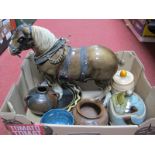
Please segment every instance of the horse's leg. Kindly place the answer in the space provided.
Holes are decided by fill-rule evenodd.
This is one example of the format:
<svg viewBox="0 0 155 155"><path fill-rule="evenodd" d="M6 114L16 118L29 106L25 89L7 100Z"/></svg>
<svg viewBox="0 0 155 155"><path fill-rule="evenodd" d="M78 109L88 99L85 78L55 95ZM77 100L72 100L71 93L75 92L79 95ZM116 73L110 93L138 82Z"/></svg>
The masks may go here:
<svg viewBox="0 0 155 155"><path fill-rule="evenodd" d="M102 92L102 96L98 99L102 101L104 101L102 100L106 97L107 93L109 93L111 89L110 83L111 85L111 80L105 80L103 81L95 81L96 85L101 88Z"/></svg>
<svg viewBox="0 0 155 155"><path fill-rule="evenodd" d="M111 79L107 79L109 80L102 80L104 81L98 80L100 81L95 80L95 82L97 86L102 88L103 90L107 88L106 87L110 85L111 83Z"/></svg>
<svg viewBox="0 0 155 155"><path fill-rule="evenodd" d="M44 78L45 80L43 84L42 82L42 85L47 86L47 85L51 87L52 87L53 91L57 93L58 95L59 100L62 96L63 94L63 89L61 83L59 83L59 81L54 77L52 75L44 74Z"/></svg>

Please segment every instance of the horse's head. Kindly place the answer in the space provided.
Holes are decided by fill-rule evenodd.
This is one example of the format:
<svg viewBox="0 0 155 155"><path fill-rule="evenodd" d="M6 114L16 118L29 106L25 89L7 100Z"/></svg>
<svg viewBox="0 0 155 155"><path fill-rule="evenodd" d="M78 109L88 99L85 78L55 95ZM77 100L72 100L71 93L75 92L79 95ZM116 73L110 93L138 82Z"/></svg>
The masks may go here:
<svg viewBox="0 0 155 155"><path fill-rule="evenodd" d="M32 48L34 43L33 44L32 33L32 27L30 25L24 24L19 26L18 26L15 31L14 31L9 44L9 48L12 55L16 55L20 54L23 50L27 50L31 48Z"/></svg>

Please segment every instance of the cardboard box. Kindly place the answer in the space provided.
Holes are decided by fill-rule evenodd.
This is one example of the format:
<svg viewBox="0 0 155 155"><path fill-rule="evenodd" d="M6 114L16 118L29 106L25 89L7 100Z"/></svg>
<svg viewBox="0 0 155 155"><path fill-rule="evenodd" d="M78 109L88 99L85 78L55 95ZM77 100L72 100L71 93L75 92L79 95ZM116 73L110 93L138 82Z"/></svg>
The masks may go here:
<svg viewBox="0 0 155 155"><path fill-rule="evenodd" d="M117 52L117 56L121 59L123 59L125 63L123 66L119 66L119 69L126 69L130 71L134 74L136 86L135 87L135 92L139 94L143 99L146 105L147 110L147 114L146 119L141 125L119 125L95 126L73 125L59 125L39 124L40 119L41 118L33 114L27 108L23 98L27 95L28 91L35 86L37 86L39 82L43 81L43 76L39 72L33 60L33 55L31 52L24 60L23 64L21 68L21 73L18 81L13 85L4 102L2 106L0 111L0 115L4 122L8 130L13 134L57 134L61 135L62 134L76 135L85 134L83 135L90 134L96 135L103 134L113 134L117 135L126 134L155 134L155 93L155 87L151 86L146 77L144 72L144 68L142 64L134 52L130 51L126 51L122 52ZM87 82L89 83L81 84L79 83L83 92L87 91L88 92L93 90L94 93L98 91L96 86L91 85L92 81Z"/></svg>

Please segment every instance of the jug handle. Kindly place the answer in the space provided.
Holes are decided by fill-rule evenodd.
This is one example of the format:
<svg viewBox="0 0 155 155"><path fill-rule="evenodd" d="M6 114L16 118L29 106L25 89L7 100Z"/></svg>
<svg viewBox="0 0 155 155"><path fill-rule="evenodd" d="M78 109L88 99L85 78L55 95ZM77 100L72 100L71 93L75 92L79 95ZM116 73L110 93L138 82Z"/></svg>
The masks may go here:
<svg viewBox="0 0 155 155"><path fill-rule="evenodd" d="M24 100L24 101L28 101L31 97L31 95L29 95L25 97Z"/></svg>
<svg viewBox="0 0 155 155"><path fill-rule="evenodd" d="M53 95L56 96L58 99L60 95L58 93L54 92L52 93L48 93L50 97L51 96Z"/></svg>

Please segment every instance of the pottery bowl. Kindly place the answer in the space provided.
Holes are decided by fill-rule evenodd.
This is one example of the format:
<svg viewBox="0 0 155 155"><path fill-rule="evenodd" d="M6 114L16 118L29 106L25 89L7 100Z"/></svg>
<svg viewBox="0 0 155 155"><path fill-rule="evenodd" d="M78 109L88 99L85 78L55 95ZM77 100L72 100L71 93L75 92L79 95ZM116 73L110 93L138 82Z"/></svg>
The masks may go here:
<svg viewBox="0 0 155 155"><path fill-rule="evenodd" d="M40 122L43 123L47 124L51 124L66 125L73 125L74 123L74 119L73 115L69 112L65 110L61 109L53 109L45 113L42 117Z"/></svg>
<svg viewBox="0 0 155 155"><path fill-rule="evenodd" d="M100 101L94 101L87 99L83 99L85 100L81 100L76 106L73 111L74 116L75 120L75 124L78 125L106 125L108 122L108 115L106 110Z"/></svg>

